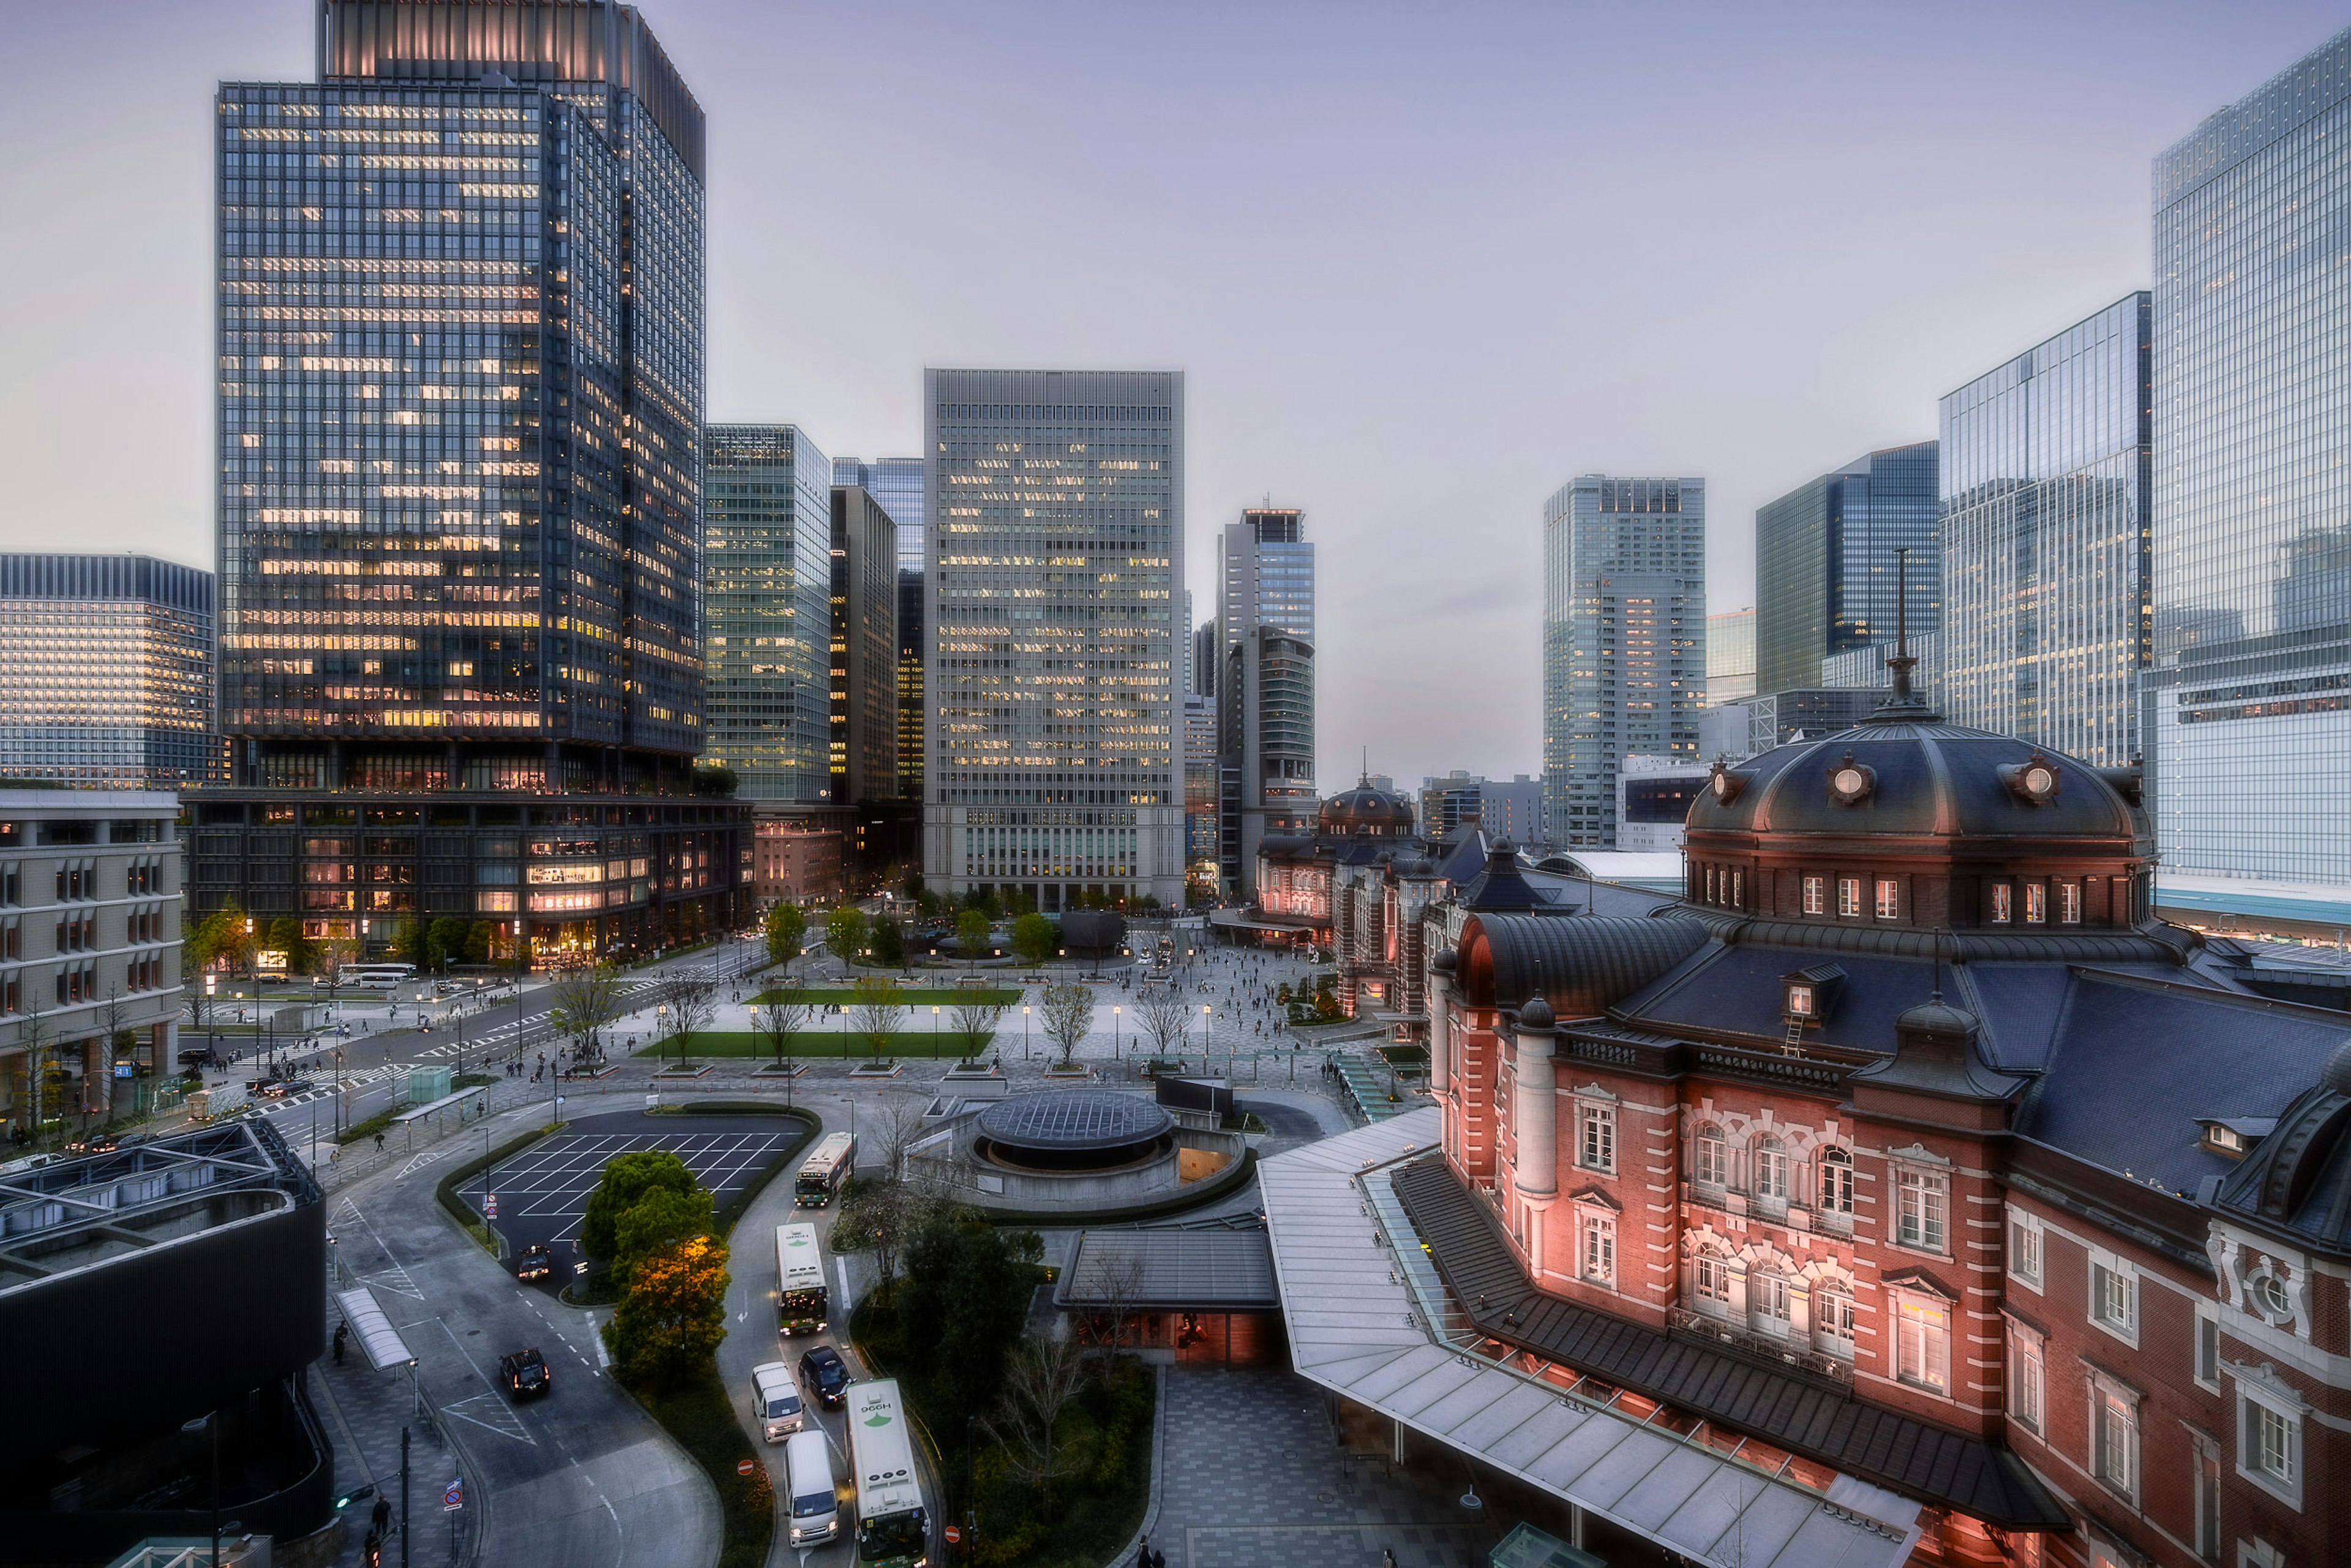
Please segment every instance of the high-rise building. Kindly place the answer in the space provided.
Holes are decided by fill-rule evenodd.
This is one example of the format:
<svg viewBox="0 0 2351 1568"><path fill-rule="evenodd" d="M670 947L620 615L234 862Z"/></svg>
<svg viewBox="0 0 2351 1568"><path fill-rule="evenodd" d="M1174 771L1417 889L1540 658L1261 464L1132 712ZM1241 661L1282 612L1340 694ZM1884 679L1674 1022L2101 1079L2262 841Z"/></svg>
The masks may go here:
<svg viewBox="0 0 2351 1568"><path fill-rule="evenodd" d="M1183 700L1186 852L1187 867L1196 876L1203 862L1212 868L1217 865L1218 833L1218 730L1216 701L1196 695L1186 695ZM1211 871L1206 878L1208 887L1214 888L1220 872Z"/></svg>
<svg viewBox="0 0 2351 1568"><path fill-rule="evenodd" d="M962 894L977 886L1019 891L1050 912L1087 897L1148 896L1172 905L1183 898L1184 838L1177 638L1184 566L1184 379L1181 372L935 370L925 371L926 622L933 628L925 681L930 723L925 782L924 871L932 887Z"/></svg>
<svg viewBox="0 0 2351 1568"><path fill-rule="evenodd" d="M2343 887L2351 875L2351 440L2340 393L2351 308L2338 264L2351 220L2351 171L2336 154L2351 136L2351 31L2344 32L2199 126L2154 162L2152 589L2155 646L2143 715L2159 850L2165 872Z"/></svg>
<svg viewBox="0 0 2351 1568"><path fill-rule="evenodd" d="M1446 775L1426 777L1419 791L1418 832L1426 839L1451 839L1466 829L1482 829L1490 839L1507 839L1520 849L1543 842L1545 836L1541 779L1519 774L1507 782L1454 769Z"/></svg>
<svg viewBox="0 0 2351 1568"><path fill-rule="evenodd" d="M2150 294L2135 292L1939 400L1941 468L1939 708L1951 722L2016 736L2103 766L2123 766L2138 758L2138 679L2149 658Z"/></svg>
<svg viewBox="0 0 2351 1568"><path fill-rule="evenodd" d="M706 429L704 475L706 509L704 612L707 631L709 742L706 761L735 770L740 798L763 801L817 802L832 798L831 754L833 511L831 462L798 426L788 424L722 424Z"/></svg>
<svg viewBox="0 0 2351 1568"><path fill-rule="evenodd" d="M634 7L597 0L488 8L451 0L324 0L318 12L318 81L222 85L213 134L218 186L220 726L231 741L232 784L197 805L191 880L199 914L235 897L256 914L300 914L312 935L380 942L414 918L481 916L547 950L584 956L706 929L742 913L743 810L691 794L693 757L704 747L698 441L704 394L704 115Z"/></svg>
<svg viewBox="0 0 2351 1568"><path fill-rule="evenodd" d="M1908 625L1913 635L1934 631L1938 622L1934 544L1938 506L1937 444L1931 441L1872 452L1765 505L1756 513L1757 591L1754 692L1820 686L1822 658L1840 651L1891 639L1896 612L1896 549L1909 549Z"/></svg>
<svg viewBox="0 0 2351 1568"><path fill-rule="evenodd" d="M924 462L919 456L866 461L849 458L834 459L834 483L864 487L890 516L897 529L897 728L895 748L899 799L920 801L925 753L923 678L926 642L923 612L925 523Z"/></svg>
<svg viewBox="0 0 2351 1568"><path fill-rule="evenodd" d="M1457 768L1444 776L1425 778L1418 795L1418 830L1423 836L1433 839L1451 838L1465 827L1479 827L1482 821L1482 794L1485 779Z"/></svg>
<svg viewBox="0 0 2351 1568"><path fill-rule="evenodd" d="M1710 706L1752 697L1757 693L1757 612L1752 608L1707 616L1707 674L1706 701Z"/></svg>
<svg viewBox="0 0 2351 1568"><path fill-rule="evenodd" d="M214 574L145 556L0 554L0 776L84 787L172 789L222 778L225 758L214 719Z"/></svg>
<svg viewBox="0 0 2351 1568"><path fill-rule="evenodd" d="M896 790L897 548L892 517L870 493L860 487L835 485L831 489L831 684L829 758L831 799L837 805L893 799Z"/></svg>
<svg viewBox="0 0 2351 1568"><path fill-rule="evenodd" d="M1617 811L1616 768L1625 756L1697 757L1696 714L1705 696L1705 480L1698 478L1624 478L1587 474L1562 487L1545 505L1544 789L1550 842L1561 847L1613 848Z"/></svg>
<svg viewBox="0 0 2351 1568"><path fill-rule="evenodd" d="M1245 894L1252 891L1259 842L1266 834L1312 831L1316 806L1314 665L1315 609L1314 545L1305 539L1301 510L1266 507L1248 509L1220 535L1218 568L1219 692L1219 857L1225 887Z"/></svg>
<svg viewBox="0 0 2351 1568"><path fill-rule="evenodd" d="M1191 639L1190 668L1192 673L1191 692L1213 699L1217 694L1217 679L1220 655L1221 639L1218 622L1214 618L1196 628Z"/></svg>

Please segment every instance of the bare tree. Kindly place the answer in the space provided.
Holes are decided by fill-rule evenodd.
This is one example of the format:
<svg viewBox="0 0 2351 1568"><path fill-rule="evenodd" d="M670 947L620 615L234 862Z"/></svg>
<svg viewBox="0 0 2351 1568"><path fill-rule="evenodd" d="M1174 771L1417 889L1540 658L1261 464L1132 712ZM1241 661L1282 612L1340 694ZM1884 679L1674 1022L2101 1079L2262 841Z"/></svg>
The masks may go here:
<svg viewBox="0 0 2351 1568"><path fill-rule="evenodd" d="M19 1025L18 1040L25 1050L28 1065L27 1082L32 1097L29 1131L37 1143L42 1134L48 1098L47 1059L51 1040L50 1027L37 992L28 985L23 1007L23 1022Z"/></svg>
<svg viewBox="0 0 2351 1568"><path fill-rule="evenodd" d="M1041 995L1045 1031L1061 1051L1061 1066L1069 1066L1076 1047L1092 1030L1095 1002L1092 990L1081 985L1067 984L1046 987Z"/></svg>
<svg viewBox="0 0 2351 1568"><path fill-rule="evenodd" d="M906 1011L904 988L888 976L870 975L858 977L853 986L853 1027L867 1041L872 1057L878 1062L903 1022Z"/></svg>
<svg viewBox="0 0 2351 1568"><path fill-rule="evenodd" d="M992 1036L1006 1009L1004 1004L990 999L990 990L976 987L963 986L958 988L956 1000L950 1009L956 1032L962 1043L963 1061L975 1060Z"/></svg>
<svg viewBox="0 0 2351 1568"><path fill-rule="evenodd" d="M925 1134L925 1103L917 1099L893 1095L882 1101L875 1108L878 1124L874 1135L883 1157L888 1181L902 1181L906 1174L906 1155L909 1148Z"/></svg>
<svg viewBox="0 0 2351 1568"><path fill-rule="evenodd" d="M572 1040L578 1054L585 1056L601 1049L600 1033L622 1017L622 984L619 972L609 965L567 970L553 985L549 1015L551 1028Z"/></svg>
<svg viewBox="0 0 2351 1568"><path fill-rule="evenodd" d="M1057 1440L1059 1423L1081 1390L1084 1364L1070 1342L1032 1334L1024 1340L1007 1365L1004 1389L997 1410L981 1421L990 1437L999 1443L1015 1472L1038 1485L1043 1495L1043 1513L1050 1520L1052 1483L1073 1468Z"/></svg>
<svg viewBox="0 0 2351 1568"><path fill-rule="evenodd" d="M344 939L330 939L320 943L317 950L317 963L319 977L327 983L329 1001L333 999L344 972L355 960L353 945Z"/></svg>
<svg viewBox="0 0 2351 1568"><path fill-rule="evenodd" d="M785 1065L795 1038L808 1027L815 1013L805 980L787 974L780 981L768 989L765 1004L752 1009L753 1025L768 1044L779 1066Z"/></svg>
<svg viewBox="0 0 2351 1568"><path fill-rule="evenodd" d="M717 986L716 980L702 975L688 975L675 980L669 988L667 1017L671 1031L680 1043L682 1065L685 1060L694 1035L708 1030L716 1016Z"/></svg>
<svg viewBox="0 0 2351 1568"><path fill-rule="evenodd" d="M1119 1257L1098 1251L1089 1263L1081 1286L1086 1296L1097 1303L1097 1312L1109 1320L1111 1356L1106 1359L1104 1371L1107 1377L1141 1297L1144 1276L1143 1259L1131 1252Z"/></svg>
<svg viewBox="0 0 2351 1568"><path fill-rule="evenodd" d="M930 1212L930 1197L913 1185L884 1177L863 1179L843 1198L831 1244L840 1251L872 1250L880 1291L887 1292L894 1282L896 1262L904 1242L918 1230Z"/></svg>
<svg viewBox="0 0 2351 1568"><path fill-rule="evenodd" d="M1154 1058L1176 1058L1193 1011L1187 998L1174 984L1148 988L1137 1001L1136 1011L1141 1028L1152 1042Z"/></svg>

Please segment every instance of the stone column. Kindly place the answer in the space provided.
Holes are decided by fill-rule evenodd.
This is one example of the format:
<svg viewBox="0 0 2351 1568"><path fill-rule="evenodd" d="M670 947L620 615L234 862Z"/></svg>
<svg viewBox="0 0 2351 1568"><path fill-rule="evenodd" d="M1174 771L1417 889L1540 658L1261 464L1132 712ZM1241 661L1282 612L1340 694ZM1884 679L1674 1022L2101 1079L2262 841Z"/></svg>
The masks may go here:
<svg viewBox="0 0 2351 1568"><path fill-rule="evenodd" d="M1528 1228L1528 1261L1531 1273L1539 1284L1545 1263L1547 1213L1558 1195L1553 1013L1545 1000L1537 996L1520 1009L1516 1033L1515 1080L1513 1119L1515 1136L1514 1186L1532 1216Z"/></svg>

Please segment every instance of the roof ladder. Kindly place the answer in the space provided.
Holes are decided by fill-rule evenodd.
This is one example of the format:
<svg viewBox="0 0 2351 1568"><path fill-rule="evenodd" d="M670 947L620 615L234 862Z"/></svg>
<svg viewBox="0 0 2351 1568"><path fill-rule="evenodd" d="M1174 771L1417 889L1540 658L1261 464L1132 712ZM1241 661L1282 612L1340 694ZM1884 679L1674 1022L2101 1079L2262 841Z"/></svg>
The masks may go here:
<svg viewBox="0 0 2351 1568"><path fill-rule="evenodd" d="M1789 1020L1786 1033L1783 1041L1783 1054L1801 1055L1802 1030L1805 1024L1801 1017L1792 1017Z"/></svg>

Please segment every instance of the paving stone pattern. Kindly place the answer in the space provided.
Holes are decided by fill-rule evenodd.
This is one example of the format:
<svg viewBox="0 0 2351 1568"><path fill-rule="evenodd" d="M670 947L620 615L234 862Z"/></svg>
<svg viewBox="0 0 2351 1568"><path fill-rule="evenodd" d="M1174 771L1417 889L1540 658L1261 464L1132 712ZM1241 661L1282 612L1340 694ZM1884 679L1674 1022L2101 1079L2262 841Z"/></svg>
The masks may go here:
<svg viewBox="0 0 2351 1568"><path fill-rule="evenodd" d="M413 1408L409 1377L402 1372L372 1370L354 1334L347 1346L344 1364L337 1366L330 1353L313 1366L313 1397L335 1450L335 1489L340 1496L371 1480L391 1501L395 1528L400 1511L400 1433L404 1425L411 1431L410 1513L416 1538L412 1543L411 1568L440 1568L450 1562L450 1524L441 1507L442 1489L463 1468L423 1416ZM345 1541L336 1568L358 1565L374 1503L372 1497L350 1507ZM402 1298L377 1286L378 1301L388 1308ZM400 1561L396 1537L384 1554L388 1563ZM328 1307L329 1328L340 1318L331 1301ZM473 1522L461 1513L461 1529ZM460 1553L467 1540L460 1533Z"/></svg>
<svg viewBox="0 0 2351 1568"><path fill-rule="evenodd" d="M1339 1446L1320 1390L1288 1372L1177 1366L1169 1376L1163 1496L1154 1542L1172 1568L1381 1568L1383 1550L1393 1551L1397 1568L1458 1568L1482 1563L1497 1531L1461 1523L1466 1476L1391 1468L1377 1457L1347 1457Z"/></svg>

